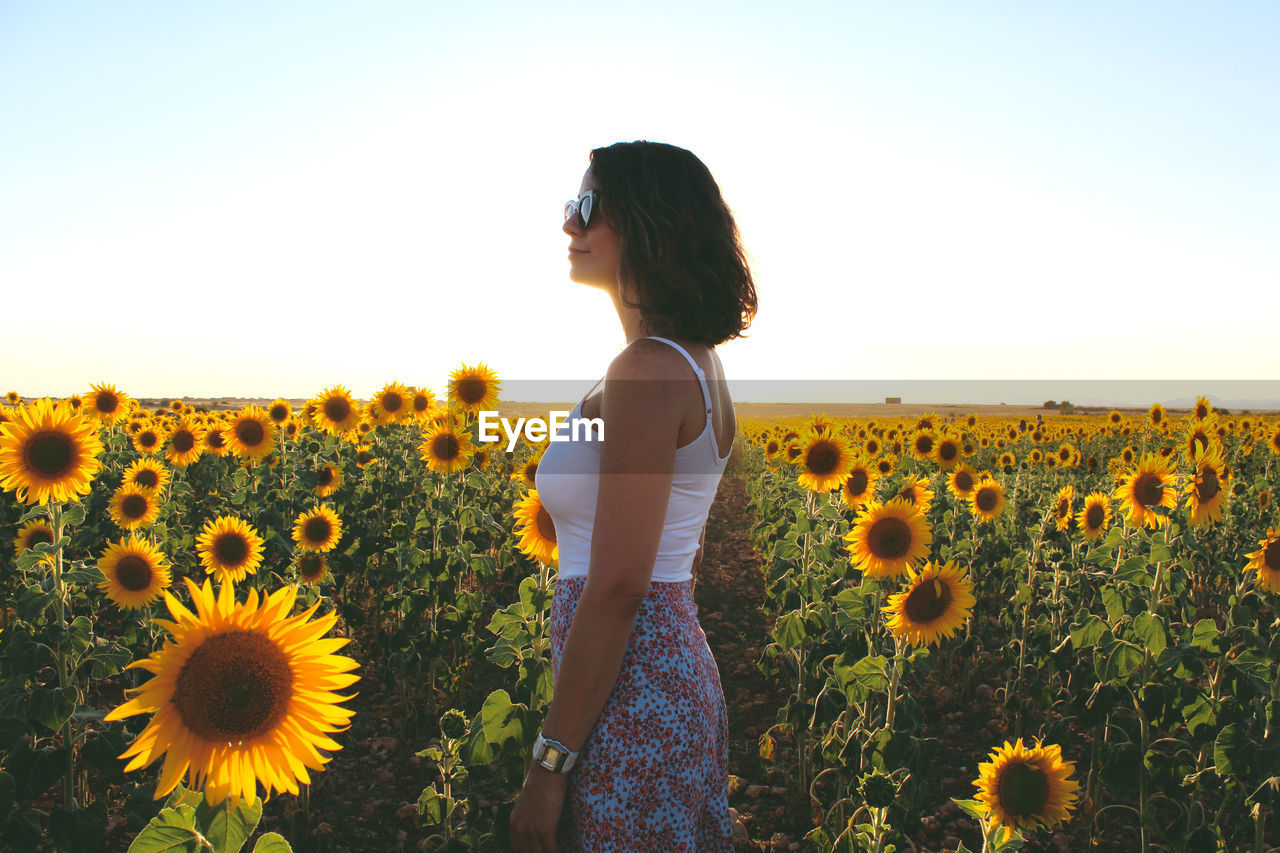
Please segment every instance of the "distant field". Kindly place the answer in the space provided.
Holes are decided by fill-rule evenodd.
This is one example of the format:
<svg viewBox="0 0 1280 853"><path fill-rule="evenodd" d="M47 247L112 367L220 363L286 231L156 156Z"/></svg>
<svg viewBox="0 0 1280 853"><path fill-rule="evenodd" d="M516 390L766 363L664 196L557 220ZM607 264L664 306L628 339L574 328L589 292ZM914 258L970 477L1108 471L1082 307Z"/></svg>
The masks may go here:
<svg viewBox="0 0 1280 853"><path fill-rule="evenodd" d="M1038 414L1047 419L1059 416L1059 411L1038 406L1020 405L984 405L957 403L904 404L872 404L816 403L737 403L734 408L739 418L791 418L823 413L833 417L890 418L914 416L930 413L943 417L960 417L969 415L1005 417L1034 417ZM551 410L568 411L576 404L577 400L556 402L502 402L497 409L506 417L546 416ZM211 410L236 410L246 405L268 406L275 398L183 398L183 402L193 407ZM1112 409L1108 407L1075 407L1075 414L1107 416ZM1144 416L1149 409L1148 405L1141 408L1122 407L1118 410L1129 416ZM167 405L169 399L138 399L147 409ZM305 400L295 399L289 401L296 412L305 405ZM1182 409L1166 409L1168 414L1175 417L1188 412ZM1253 410L1252 414L1267 414L1269 410ZM1238 415L1244 412L1232 410L1231 415Z"/></svg>

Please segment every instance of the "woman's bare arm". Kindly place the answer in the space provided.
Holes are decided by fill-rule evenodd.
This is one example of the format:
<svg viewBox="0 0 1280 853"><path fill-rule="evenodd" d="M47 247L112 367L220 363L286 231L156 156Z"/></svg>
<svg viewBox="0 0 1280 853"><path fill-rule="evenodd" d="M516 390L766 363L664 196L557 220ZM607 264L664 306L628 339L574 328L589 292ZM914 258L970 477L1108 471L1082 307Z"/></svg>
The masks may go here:
<svg viewBox="0 0 1280 853"><path fill-rule="evenodd" d="M583 748L616 682L638 611L649 588L667 511L675 465L675 448L681 421L679 384L665 379L672 367L655 353L668 347L660 342L640 340L617 357L609 369L603 404L604 440L589 572L565 643L553 699L543 726L545 737L558 740L574 752Z"/></svg>

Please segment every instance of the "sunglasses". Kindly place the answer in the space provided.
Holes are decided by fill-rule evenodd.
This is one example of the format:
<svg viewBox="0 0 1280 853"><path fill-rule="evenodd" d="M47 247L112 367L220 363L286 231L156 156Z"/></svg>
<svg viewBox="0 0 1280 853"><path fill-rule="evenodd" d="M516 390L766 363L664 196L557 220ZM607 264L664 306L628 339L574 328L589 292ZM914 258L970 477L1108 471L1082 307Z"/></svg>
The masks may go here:
<svg viewBox="0 0 1280 853"><path fill-rule="evenodd" d="M578 215L578 226L583 230L587 229L591 220L592 213L596 206L596 202L599 197L599 190L591 189L585 192L577 199L567 201L564 210L564 222L568 222L574 214Z"/></svg>

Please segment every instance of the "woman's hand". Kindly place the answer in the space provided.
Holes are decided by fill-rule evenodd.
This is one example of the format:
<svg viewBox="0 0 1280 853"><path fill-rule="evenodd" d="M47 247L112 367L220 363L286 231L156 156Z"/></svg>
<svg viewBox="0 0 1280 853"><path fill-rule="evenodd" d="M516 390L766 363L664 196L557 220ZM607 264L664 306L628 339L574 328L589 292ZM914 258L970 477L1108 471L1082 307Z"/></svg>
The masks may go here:
<svg viewBox="0 0 1280 853"><path fill-rule="evenodd" d="M509 820L512 849L517 853L557 853L556 828L563 809L568 787L568 774L550 772L536 762L532 762L521 792Z"/></svg>

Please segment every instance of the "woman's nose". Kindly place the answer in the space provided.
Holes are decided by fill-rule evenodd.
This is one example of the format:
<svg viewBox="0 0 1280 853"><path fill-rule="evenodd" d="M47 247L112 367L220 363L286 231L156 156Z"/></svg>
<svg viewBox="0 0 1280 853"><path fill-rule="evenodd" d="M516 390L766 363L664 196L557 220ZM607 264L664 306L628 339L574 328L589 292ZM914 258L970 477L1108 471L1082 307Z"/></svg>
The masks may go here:
<svg viewBox="0 0 1280 853"><path fill-rule="evenodd" d="M579 216L575 213L564 220L563 231L564 231L571 236L575 236L580 233L580 229L578 225Z"/></svg>

